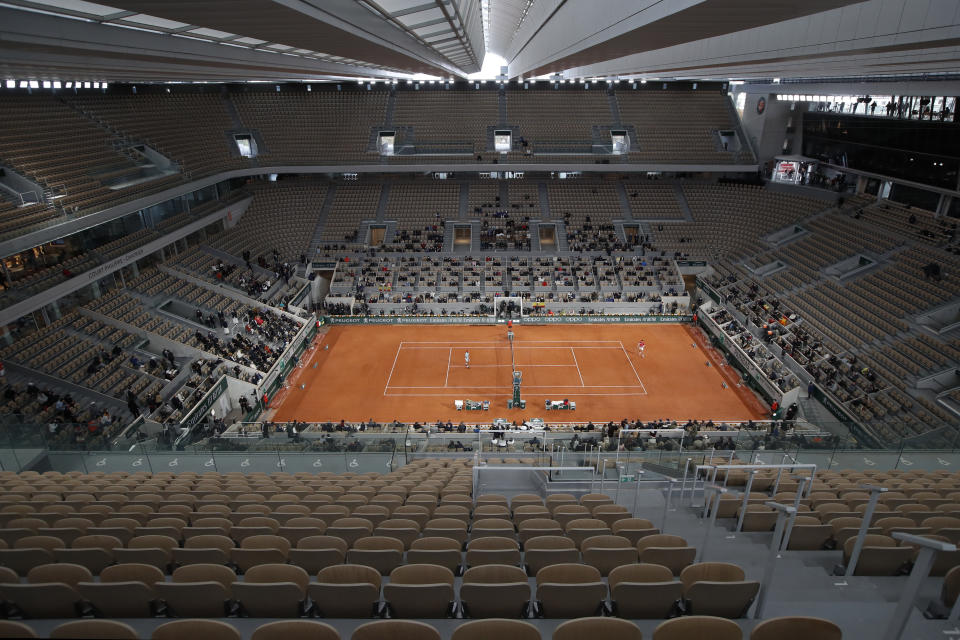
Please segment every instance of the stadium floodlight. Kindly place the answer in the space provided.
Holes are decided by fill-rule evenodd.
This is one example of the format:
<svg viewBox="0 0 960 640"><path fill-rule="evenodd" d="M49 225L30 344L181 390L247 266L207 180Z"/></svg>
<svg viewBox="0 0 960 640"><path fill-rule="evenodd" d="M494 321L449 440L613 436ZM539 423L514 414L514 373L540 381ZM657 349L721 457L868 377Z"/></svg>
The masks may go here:
<svg viewBox="0 0 960 640"><path fill-rule="evenodd" d="M58 89L62 88L62 83L59 81L53 81L53 87L54 89Z"/></svg>
<svg viewBox="0 0 960 640"><path fill-rule="evenodd" d="M16 80L14 79L7 79L6 82L6 88L11 89L15 89L17 84Z"/></svg>

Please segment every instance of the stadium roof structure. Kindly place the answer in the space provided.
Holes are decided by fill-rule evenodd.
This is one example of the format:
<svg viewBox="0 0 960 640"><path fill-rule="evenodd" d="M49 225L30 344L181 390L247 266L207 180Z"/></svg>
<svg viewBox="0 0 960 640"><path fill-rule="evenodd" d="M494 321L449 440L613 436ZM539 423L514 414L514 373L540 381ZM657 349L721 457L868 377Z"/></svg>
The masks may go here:
<svg viewBox="0 0 960 640"><path fill-rule="evenodd" d="M960 65L960 0L769 0L366 0L103 0L1 0L0 5L0 72L11 78L144 82L167 81L332 80L346 78L400 79L421 77L444 80L478 76L487 53L502 57L511 79L559 75L565 79L757 79L881 77L908 74L950 74Z"/></svg>

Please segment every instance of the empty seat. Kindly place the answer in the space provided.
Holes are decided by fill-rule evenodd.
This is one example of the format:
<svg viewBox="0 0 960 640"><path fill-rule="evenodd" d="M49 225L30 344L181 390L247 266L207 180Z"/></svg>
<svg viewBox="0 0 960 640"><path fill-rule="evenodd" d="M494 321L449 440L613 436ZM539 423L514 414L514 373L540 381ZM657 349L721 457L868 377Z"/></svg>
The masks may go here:
<svg viewBox="0 0 960 640"><path fill-rule="evenodd" d="M653 632L652 640L698 640L704 638L710 638L710 640L743 640L743 635L739 626L733 621L717 617L692 615L668 620L660 624Z"/></svg>
<svg viewBox="0 0 960 640"><path fill-rule="evenodd" d="M454 600L454 575L449 569L435 565L418 565L399 566L390 573L390 582L384 586L384 598L394 616L406 618L424 618L443 617L451 613Z"/></svg>
<svg viewBox="0 0 960 640"><path fill-rule="evenodd" d="M307 620L284 620L263 624L256 628L251 636L251 640L340 640L340 636L336 629L323 622Z"/></svg>
<svg viewBox="0 0 960 640"><path fill-rule="evenodd" d="M179 617L221 617L227 615L231 610L232 588L237 576L229 567L215 564L192 564L176 569L173 573L171 582L158 581L153 586L158 598L165 602L168 615Z"/></svg>
<svg viewBox="0 0 960 640"><path fill-rule="evenodd" d="M32 628L21 622L6 620L0 621L0 638L8 638L12 639L27 638L34 638L38 637Z"/></svg>
<svg viewBox="0 0 960 640"><path fill-rule="evenodd" d="M104 568L100 575L100 582L82 582L77 584L76 588L83 598L90 603L98 614L107 617L131 618L152 616L155 612L156 595L153 585L164 580L164 573L155 566L144 564L129 563L115 565Z"/></svg>
<svg viewBox="0 0 960 640"><path fill-rule="evenodd" d="M899 547L894 539L890 537L876 534L867 534L864 539L863 546L853 575L876 576L890 576L900 574L912 557L913 551L910 547ZM843 562L845 566L849 564L852 551L856 543L856 537L850 537L843 546Z"/></svg>
<svg viewBox="0 0 960 640"><path fill-rule="evenodd" d="M298 542L296 549L291 549L288 553L289 562L302 568L310 574L314 574L326 567L343 563L348 549L347 543L340 538L322 535L301 538Z"/></svg>
<svg viewBox="0 0 960 640"><path fill-rule="evenodd" d="M404 549L409 549L413 541L420 536L420 526L416 521L402 518L392 518L383 521L374 528L374 536L385 536L394 538L400 540L403 544Z"/></svg>
<svg viewBox="0 0 960 640"><path fill-rule="evenodd" d="M454 539L441 537L423 537L413 541L410 549L407 553L406 560L408 564L433 564L446 567L456 574L461 564L462 557L461 552L461 543Z"/></svg>
<svg viewBox="0 0 960 640"><path fill-rule="evenodd" d="M242 640L241 634L231 625L222 621L199 619L187 619L169 622L161 625L154 630L151 636L151 640Z"/></svg>
<svg viewBox="0 0 960 640"><path fill-rule="evenodd" d="M451 640L487 640L494 637L500 640L542 640L539 630L530 623L518 620L498 619L469 621L459 625L452 633Z"/></svg>
<svg viewBox="0 0 960 640"><path fill-rule="evenodd" d="M555 564L575 563L580 561L580 554L572 540L563 536L543 536L529 539L525 544L524 561L527 568L528 574L534 576L544 567Z"/></svg>
<svg viewBox="0 0 960 640"><path fill-rule="evenodd" d="M338 519L329 524L325 535L342 538L351 548L357 539L371 535L374 527L371 521L363 518L348 517Z"/></svg>
<svg viewBox="0 0 960 640"><path fill-rule="evenodd" d="M684 596L687 612L694 615L706 615L730 618L743 618L759 591L759 581L747 581L741 568L733 564L714 562L703 562L686 567L680 574L680 579L684 586Z"/></svg>
<svg viewBox="0 0 960 640"><path fill-rule="evenodd" d="M49 637L54 640L138 640L137 631L129 625L121 622L110 620L78 620L61 624L54 628L50 633Z"/></svg>
<svg viewBox="0 0 960 640"><path fill-rule="evenodd" d="M116 562L150 564L166 572L173 559L173 550L180 548L177 539L163 535L139 535L134 537L129 541L128 548L118 548L113 550Z"/></svg>
<svg viewBox="0 0 960 640"><path fill-rule="evenodd" d="M0 584L0 598L5 601L23 616L33 618L70 618L75 617L79 614L82 600L81 596L75 588L62 582L39 582L28 584Z"/></svg>
<svg viewBox="0 0 960 640"><path fill-rule="evenodd" d="M832 529L829 524L822 524L817 517L798 515L795 519L787 546L788 550L816 550L823 549L832 536Z"/></svg>
<svg viewBox="0 0 960 640"><path fill-rule="evenodd" d="M562 536L564 532L558 521L548 518L529 518L520 520L517 525L519 538L521 543L525 544L530 538L542 536Z"/></svg>
<svg viewBox="0 0 960 640"><path fill-rule="evenodd" d="M654 564L630 564L613 568L608 577L608 583L615 615L626 618L666 618L676 611L683 595L683 583L674 579L672 571L666 567Z"/></svg>
<svg viewBox="0 0 960 640"><path fill-rule="evenodd" d="M383 575L389 575L392 570L402 563L404 548L404 543L396 538L383 536L368 536L355 541L354 546L347 551L346 559L347 563L369 566L377 570Z"/></svg>
<svg viewBox="0 0 960 640"><path fill-rule="evenodd" d="M351 636L351 640L441 640L441 635L435 628L426 623L410 620L382 620L361 625L356 628Z"/></svg>
<svg viewBox="0 0 960 640"><path fill-rule="evenodd" d="M683 568L693 563L696 555L696 549L688 545L682 537L666 534L656 534L641 538L637 544L640 563L647 563L658 564L669 567L675 575L679 575Z"/></svg>
<svg viewBox="0 0 960 640"><path fill-rule="evenodd" d="M303 569L292 565L276 564L262 564L250 568L245 574L243 581L234 582L232 586L233 596L250 617L297 617L302 613L307 587L310 581L309 576Z"/></svg>
<svg viewBox="0 0 960 640"><path fill-rule="evenodd" d="M257 565L283 563L287 561L290 548L290 542L280 536L269 534L251 536L244 538L240 548L231 549L231 561L243 572Z"/></svg>
<svg viewBox="0 0 960 640"><path fill-rule="evenodd" d="M296 547L297 544L302 538L325 534L327 527L325 521L319 518L306 516L299 516L290 519L278 529L277 534L289 541L292 547Z"/></svg>
<svg viewBox="0 0 960 640"><path fill-rule="evenodd" d="M73 540L71 548L67 549L54 549L54 556L58 563L70 563L83 565L89 569L92 573L97 574L105 567L114 562L114 549L122 547L121 541L111 536L97 535L82 535Z"/></svg>
<svg viewBox="0 0 960 640"><path fill-rule="evenodd" d="M837 625L830 621L819 618L802 616L792 616L769 619L761 622L755 626L750 636L750 640L805 640L813 638L817 640L842 640L842 631Z"/></svg>
<svg viewBox="0 0 960 640"><path fill-rule="evenodd" d="M321 616L330 617L362 618L374 615L379 608L381 581L380 573L372 567L346 564L330 566L319 571L316 582L311 582L308 586L308 593L317 611Z"/></svg>
<svg viewBox="0 0 960 640"><path fill-rule="evenodd" d="M598 569L602 576L607 576L613 568L623 565L636 563L638 558L638 551L627 538L614 535L599 535L584 539L581 543L581 552L583 562Z"/></svg>
<svg viewBox="0 0 960 640"><path fill-rule="evenodd" d="M597 569L586 565L574 564L558 564L544 567L536 573L538 612L541 616L552 618L569 618L593 616L601 612L607 593L607 587Z"/></svg>
<svg viewBox="0 0 960 640"><path fill-rule="evenodd" d="M460 598L466 616L477 618L510 618L523 617L530 599L530 588L526 574L523 570L515 566L491 564L469 568L464 574L460 591Z"/></svg>
<svg viewBox="0 0 960 640"><path fill-rule="evenodd" d="M471 540L468 544L464 563L469 567L487 564L502 564L516 566L520 564L521 556L518 542L512 538L498 537L484 537Z"/></svg>
<svg viewBox="0 0 960 640"><path fill-rule="evenodd" d="M566 621L557 626L552 635L552 640L589 640L599 638L606 640L642 640L642 633L637 625L629 621L615 618L593 617L587 617L578 619Z"/></svg>
<svg viewBox="0 0 960 640"><path fill-rule="evenodd" d="M234 541L225 535L204 534L187 538L184 542L184 548L171 548L172 560L174 565L201 564L225 564L229 562L232 551L235 547Z"/></svg>
<svg viewBox="0 0 960 640"><path fill-rule="evenodd" d="M471 528L470 533L472 539L484 537L502 537L513 538L515 534L514 524L509 520L504 518L484 518L479 520L475 520Z"/></svg>
<svg viewBox="0 0 960 640"><path fill-rule="evenodd" d="M646 519L640 518L628 518L616 520L611 526L613 534L627 538L635 546L640 539L646 536L659 534L660 530L654 526L652 522Z"/></svg>

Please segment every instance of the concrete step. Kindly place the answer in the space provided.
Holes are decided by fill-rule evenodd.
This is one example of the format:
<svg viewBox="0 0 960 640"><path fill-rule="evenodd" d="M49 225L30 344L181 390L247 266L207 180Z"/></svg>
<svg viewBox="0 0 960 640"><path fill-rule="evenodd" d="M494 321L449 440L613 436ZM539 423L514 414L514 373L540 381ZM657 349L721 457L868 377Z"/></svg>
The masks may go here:
<svg viewBox="0 0 960 640"><path fill-rule="evenodd" d="M336 192L336 185L329 186L323 203L320 210L312 239L311 241L309 255L315 255L322 244L321 239L325 225L326 220L335 198Z"/></svg>

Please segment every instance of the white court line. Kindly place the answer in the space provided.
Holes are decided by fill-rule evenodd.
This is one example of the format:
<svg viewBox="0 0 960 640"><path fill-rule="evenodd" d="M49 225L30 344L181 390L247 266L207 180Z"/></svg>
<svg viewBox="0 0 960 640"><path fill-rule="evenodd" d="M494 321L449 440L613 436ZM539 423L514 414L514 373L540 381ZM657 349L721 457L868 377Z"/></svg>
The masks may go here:
<svg viewBox="0 0 960 640"><path fill-rule="evenodd" d="M402 341L398 346L394 361L389 374L388 379L386 383L384 391L384 395L388 395L386 393L387 388L389 388L393 373L396 366L399 355L400 349L402 345Z"/></svg>
<svg viewBox="0 0 960 640"><path fill-rule="evenodd" d="M642 387L627 385L583 385L582 387L577 385L543 385L533 386L523 385L523 389L556 389L560 388L565 389L591 388L600 389L641 389ZM456 386L446 387L450 389L500 389L508 385L481 386L473 385L467 385L465 386ZM388 389L443 389L444 387L434 386L392 386Z"/></svg>
<svg viewBox="0 0 960 640"><path fill-rule="evenodd" d="M574 349L571 345L570 350L574 360L574 363L576 367L578 375L580 377L581 387L585 386L581 371L580 371Z"/></svg>
<svg viewBox="0 0 960 640"><path fill-rule="evenodd" d="M627 351L621 341L620 345L627 360L636 376L637 380L644 389L645 394L646 392L645 387L642 382Z"/></svg>
<svg viewBox="0 0 960 640"><path fill-rule="evenodd" d="M446 374L444 387L448 387L449 374L451 365L452 355L452 347L449 348L448 358Z"/></svg>
<svg viewBox="0 0 960 640"><path fill-rule="evenodd" d="M514 350L565 350L571 348L568 344L567 346L515 346ZM432 346L402 346L403 350L441 350L448 347L449 343L443 343L442 345ZM469 348L476 351L483 350L509 350L509 345L500 345L498 346L472 346ZM619 345L603 346L579 345L575 348L582 349L616 349L621 347Z"/></svg>
<svg viewBox="0 0 960 640"><path fill-rule="evenodd" d="M628 397L639 397L649 395L644 392L632 393L594 393L574 391L570 392L565 392L565 395L571 397L589 396L606 397L615 397L619 396ZM456 398L462 396L462 393L390 393L385 397L447 397ZM484 397L511 397L512 393L493 393L485 392ZM577 389L577 386L572 389ZM742 419L737 420L742 422Z"/></svg>
<svg viewBox="0 0 960 640"><path fill-rule="evenodd" d="M518 363L517 367L529 368L534 367L573 367L577 365L573 364L528 364ZM512 364L484 364L480 365L476 364L472 364L470 368L481 368L485 367L489 368L506 367L512 367ZM453 368L467 368L464 366L456 365L452 365Z"/></svg>
<svg viewBox="0 0 960 640"><path fill-rule="evenodd" d="M573 343L608 344L622 344L622 341L606 340L522 340L521 342L525 344L568 344ZM458 344L494 344L503 345L504 341L454 341L448 340L446 341L401 341L400 345L413 344L439 344L443 345Z"/></svg>

